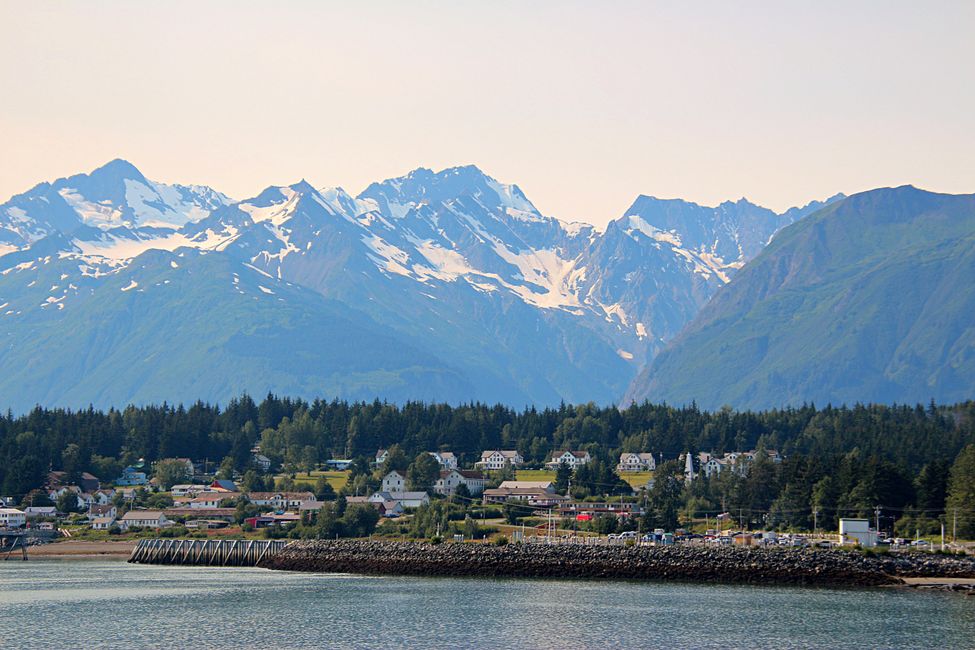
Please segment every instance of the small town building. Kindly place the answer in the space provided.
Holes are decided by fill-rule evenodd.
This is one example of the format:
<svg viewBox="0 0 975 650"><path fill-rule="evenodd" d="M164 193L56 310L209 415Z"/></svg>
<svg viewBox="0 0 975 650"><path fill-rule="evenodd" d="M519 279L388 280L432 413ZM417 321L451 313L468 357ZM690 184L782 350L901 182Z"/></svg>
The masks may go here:
<svg viewBox="0 0 975 650"><path fill-rule="evenodd" d="M109 504L104 505L94 504L89 507L87 515L88 520L92 522L97 519L102 518L110 518L114 521L117 516L117 511L116 506Z"/></svg>
<svg viewBox="0 0 975 650"><path fill-rule="evenodd" d="M132 466L124 468L120 477L116 479L115 484L119 486L144 486L149 484L149 481L145 472L138 469Z"/></svg>
<svg viewBox="0 0 975 650"><path fill-rule="evenodd" d="M55 518L57 515L57 511L55 506L28 506L24 511L27 519L44 518Z"/></svg>
<svg viewBox="0 0 975 650"><path fill-rule="evenodd" d="M11 529L16 528L22 528L26 523L26 513L16 508L0 508L0 528L7 528Z"/></svg>
<svg viewBox="0 0 975 650"><path fill-rule="evenodd" d="M251 492L246 495L249 501L254 504L260 506L268 506L278 510L298 509L303 502L311 502L315 501L315 494L305 491L303 492Z"/></svg>
<svg viewBox="0 0 975 650"><path fill-rule="evenodd" d="M458 469L458 458L451 452L445 451L443 452L428 452L438 463L445 470Z"/></svg>
<svg viewBox="0 0 975 650"><path fill-rule="evenodd" d="M188 501L188 507L192 509L196 509L219 508L222 502L226 499L235 499L239 497L240 493L218 492L204 492Z"/></svg>
<svg viewBox="0 0 975 650"><path fill-rule="evenodd" d="M77 484L83 492L93 492L99 489L100 485L100 479L87 472L82 472ZM65 481L67 478L67 472L63 471L52 471L48 473L48 479L47 484L48 488L53 488L66 485Z"/></svg>
<svg viewBox="0 0 975 650"><path fill-rule="evenodd" d="M173 498L188 497L194 497L201 493L206 492L210 490L210 486L203 484L181 484L172 486L170 492Z"/></svg>
<svg viewBox="0 0 975 650"><path fill-rule="evenodd" d="M383 491L375 493L368 498L369 502L376 503L383 503L389 501L398 501L404 509L417 508L430 503L429 495L425 492L419 491L395 491L391 492Z"/></svg>
<svg viewBox="0 0 975 650"><path fill-rule="evenodd" d="M91 520L91 528L94 530L108 530L116 523L116 517L114 516L98 517Z"/></svg>
<svg viewBox="0 0 975 650"><path fill-rule="evenodd" d="M557 494L552 486L552 482L514 481L504 481L498 488L486 489L481 496L483 504L504 503L508 501L523 501L531 505L542 508L553 507L569 501L569 497Z"/></svg>
<svg viewBox="0 0 975 650"><path fill-rule="evenodd" d="M877 545L878 534L876 530L870 527L868 519L854 518L841 518L839 521L839 531L840 539L842 544L857 544L864 547L872 547Z"/></svg>
<svg viewBox="0 0 975 650"><path fill-rule="evenodd" d="M621 453L617 469L618 472L634 472L653 471L656 467L656 462L652 453L635 453Z"/></svg>
<svg viewBox="0 0 975 650"><path fill-rule="evenodd" d="M118 521L119 527L126 530L134 526L149 528L164 528L173 524L165 515L162 511L140 510L131 510L121 517Z"/></svg>
<svg viewBox="0 0 975 650"><path fill-rule="evenodd" d="M591 461L591 457L588 451L559 451L554 453L551 460L544 465L550 469L556 469L563 463L572 469L586 464Z"/></svg>
<svg viewBox="0 0 975 650"><path fill-rule="evenodd" d="M216 479L209 486L212 491L221 492L238 493L238 486L232 481L224 479Z"/></svg>
<svg viewBox="0 0 975 650"><path fill-rule="evenodd" d="M265 455L258 453L254 453L252 457L252 464L262 473L267 473L271 467L271 460Z"/></svg>
<svg viewBox="0 0 975 650"><path fill-rule="evenodd" d="M525 463L523 458L516 450L494 450L482 452L481 460L474 464L476 468L493 471L500 470L507 466L517 467Z"/></svg>
<svg viewBox="0 0 975 650"><path fill-rule="evenodd" d="M381 488L383 492L387 492L404 491L406 487L406 481L405 477L395 470L392 470L382 479Z"/></svg>
<svg viewBox="0 0 975 650"><path fill-rule="evenodd" d="M329 469L340 471L344 471L349 469L353 462L353 459L330 459L325 462L325 466Z"/></svg>
<svg viewBox="0 0 975 650"><path fill-rule="evenodd" d="M465 485L471 496L478 496L483 492L487 484L487 480L479 471L451 469L451 470L440 471L440 475L433 488L435 493L447 496L453 495L461 484Z"/></svg>

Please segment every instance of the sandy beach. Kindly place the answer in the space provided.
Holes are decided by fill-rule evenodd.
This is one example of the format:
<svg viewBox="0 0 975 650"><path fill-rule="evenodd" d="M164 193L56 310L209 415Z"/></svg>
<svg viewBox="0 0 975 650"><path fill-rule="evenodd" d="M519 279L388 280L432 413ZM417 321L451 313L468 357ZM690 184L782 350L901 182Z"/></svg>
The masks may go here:
<svg viewBox="0 0 975 650"><path fill-rule="evenodd" d="M135 545L136 541L102 541L67 540L37 545L28 547L28 556L30 560L37 559L78 559L93 558L106 559L110 558L127 559ZM18 550L11 557L11 561L20 555Z"/></svg>

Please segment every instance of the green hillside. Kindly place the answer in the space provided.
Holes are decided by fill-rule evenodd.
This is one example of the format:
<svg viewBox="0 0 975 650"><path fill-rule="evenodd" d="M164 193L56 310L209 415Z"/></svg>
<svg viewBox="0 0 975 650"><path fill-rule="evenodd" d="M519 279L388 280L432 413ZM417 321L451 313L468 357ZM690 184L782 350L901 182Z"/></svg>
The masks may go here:
<svg viewBox="0 0 975 650"><path fill-rule="evenodd" d="M632 385L627 399L665 400L676 404L695 401L702 407L766 408L812 401L819 403L954 401L972 397L975 387L975 195L951 196L902 187L865 192L830 206L782 231L761 255L743 269Z"/></svg>

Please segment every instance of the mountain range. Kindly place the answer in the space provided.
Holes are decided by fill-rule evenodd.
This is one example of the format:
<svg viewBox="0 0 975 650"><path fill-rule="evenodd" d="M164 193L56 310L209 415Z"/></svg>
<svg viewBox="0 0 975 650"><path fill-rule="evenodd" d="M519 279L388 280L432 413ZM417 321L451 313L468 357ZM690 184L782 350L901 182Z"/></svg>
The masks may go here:
<svg viewBox="0 0 975 650"><path fill-rule="evenodd" d="M708 300L782 228L842 196L778 214L742 199L711 208L684 201L640 196L621 217L601 231L588 224L569 223L541 214L517 186L501 183L471 165L435 171L420 168L402 177L373 183L357 196L305 182L267 188L252 198L236 201L207 186L154 183L127 161L115 160L89 173L42 183L0 205L0 387L6 405L20 411L33 405L102 406L153 401L225 401L241 391L360 399L478 401L547 405L564 401L618 402L640 369L688 324Z"/></svg>
<svg viewBox="0 0 975 650"><path fill-rule="evenodd" d="M893 403L960 402L975 397L975 195L945 195L906 186L868 191L836 202L784 230L724 288L720 290L667 349L654 359L629 389L627 401L647 399L675 403L697 402L700 407L766 408L806 402L839 404L860 402Z"/></svg>
<svg viewBox="0 0 975 650"><path fill-rule="evenodd" d="M604 230L543 215L517 185L501 183L472 165L434 171L423 169L373 184L357 195L305 182L270 187L239 202L207 186L154 183L127 161L115 160L91 172L40 184L0 205L0 389L5 406L22 412L36 403L76 407L155 402L225 401L243 391L312 397L552 405L567 402L627 403L645 399L706 407L766 408L806 402L961 400L975 391L975 337L970 321L975 309L975 207L972 196L940 195L905 186L837 196L778 213L740 199L709 208L688 201L641 196Z"/></svg>

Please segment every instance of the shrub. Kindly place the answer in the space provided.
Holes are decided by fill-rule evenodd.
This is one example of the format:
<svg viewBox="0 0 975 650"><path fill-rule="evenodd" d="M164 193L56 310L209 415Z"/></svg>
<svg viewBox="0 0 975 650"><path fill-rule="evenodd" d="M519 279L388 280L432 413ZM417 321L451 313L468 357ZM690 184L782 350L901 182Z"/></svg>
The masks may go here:
<svg viewBox="0 0 975 650"><path fill-rule="evenodd" d="M502 535L495 539L494 544L497 546L503 546L507 545L509 540L506 536Z"/></svg>

